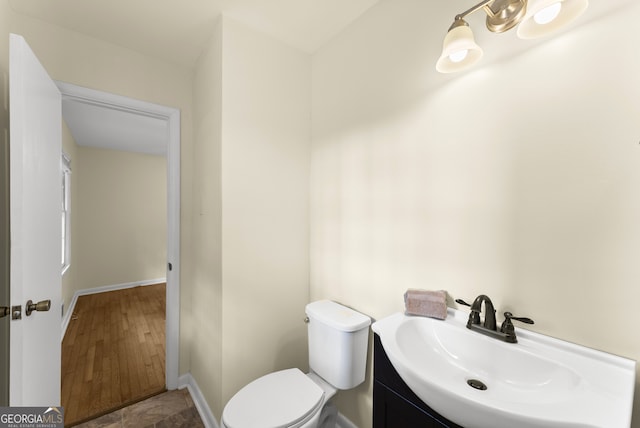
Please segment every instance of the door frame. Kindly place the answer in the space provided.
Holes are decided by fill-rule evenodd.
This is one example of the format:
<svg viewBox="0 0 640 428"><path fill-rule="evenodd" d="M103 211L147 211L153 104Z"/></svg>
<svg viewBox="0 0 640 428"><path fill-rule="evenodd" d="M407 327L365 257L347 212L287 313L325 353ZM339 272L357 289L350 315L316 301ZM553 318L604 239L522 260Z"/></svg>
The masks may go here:
<svg viewBox="0 0 640 428"><path fill-rule="evenodd" d="M62 95L62 99L71 99L77 102L154 118L166 121L168 130L166 158L167 164L167 263L171 265L171 271L167 265L166 278L166 337L165 380L167 389L172 390L178 388L179 362L180 283L180 132L180 110L144 101L78 86L67 82L55 81Z"/></svg>

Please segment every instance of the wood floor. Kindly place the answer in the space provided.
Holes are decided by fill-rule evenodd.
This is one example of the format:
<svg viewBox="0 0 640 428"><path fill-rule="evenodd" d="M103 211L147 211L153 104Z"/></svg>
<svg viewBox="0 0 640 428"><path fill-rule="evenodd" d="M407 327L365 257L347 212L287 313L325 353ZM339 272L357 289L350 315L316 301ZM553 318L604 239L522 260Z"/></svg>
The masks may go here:
<svg viewBox="0 0 640 428"><path fill-rule="evenodd" d="M165 295L166 283L83 296L79 297L62 344L62 402L65 412L65 426L71 426L165 391Z"/></svg>

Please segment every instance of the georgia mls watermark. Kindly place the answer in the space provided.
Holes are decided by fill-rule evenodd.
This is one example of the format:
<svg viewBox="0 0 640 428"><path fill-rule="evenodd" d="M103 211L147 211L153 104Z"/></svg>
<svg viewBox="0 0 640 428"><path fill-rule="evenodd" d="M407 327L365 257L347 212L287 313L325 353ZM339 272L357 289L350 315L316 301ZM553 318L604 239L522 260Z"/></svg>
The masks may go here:
<svg viewBox="0 0 640 428"><path fill-rule="evenodd" d="M0 407L0 428L64 428L64 411L62 407Z"/></svg>

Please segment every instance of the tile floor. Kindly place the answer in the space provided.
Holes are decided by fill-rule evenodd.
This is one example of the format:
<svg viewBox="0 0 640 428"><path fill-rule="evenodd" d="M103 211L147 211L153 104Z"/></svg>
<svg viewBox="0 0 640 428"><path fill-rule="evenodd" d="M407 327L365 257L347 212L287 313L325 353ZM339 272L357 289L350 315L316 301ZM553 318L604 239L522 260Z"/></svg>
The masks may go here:
<svg viewBox="0 0 640 428"><path fill-rule="evenodd" d="M168 391L140 402L79 425L75 425L78 428L169 428L173 427L196 428L205 428L187 388L180 390Z"/></svg>

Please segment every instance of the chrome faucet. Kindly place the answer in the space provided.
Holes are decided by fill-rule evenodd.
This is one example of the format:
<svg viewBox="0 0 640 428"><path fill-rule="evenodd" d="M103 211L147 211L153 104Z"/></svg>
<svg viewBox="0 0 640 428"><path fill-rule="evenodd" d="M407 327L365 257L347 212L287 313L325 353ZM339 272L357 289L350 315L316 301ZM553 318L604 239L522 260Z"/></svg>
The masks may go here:
<svg viewBox="0 0 640 428"><path fill-rule="evenodd" d="M471 305L460 299L454 300L458 303L470 307L470 312L467 324L467 328L482 334L510 343L517 343L517 339L512 321L515 320L529 324L534 324L534 321L529 318L518 317L514 317L511 312L504 312L505 319L502 324L499 331L497 327L495 311L493 304L488 296L484 295L479 295ZM481 325L480 317L481 310L484 302L484 319Z"/></svg>

